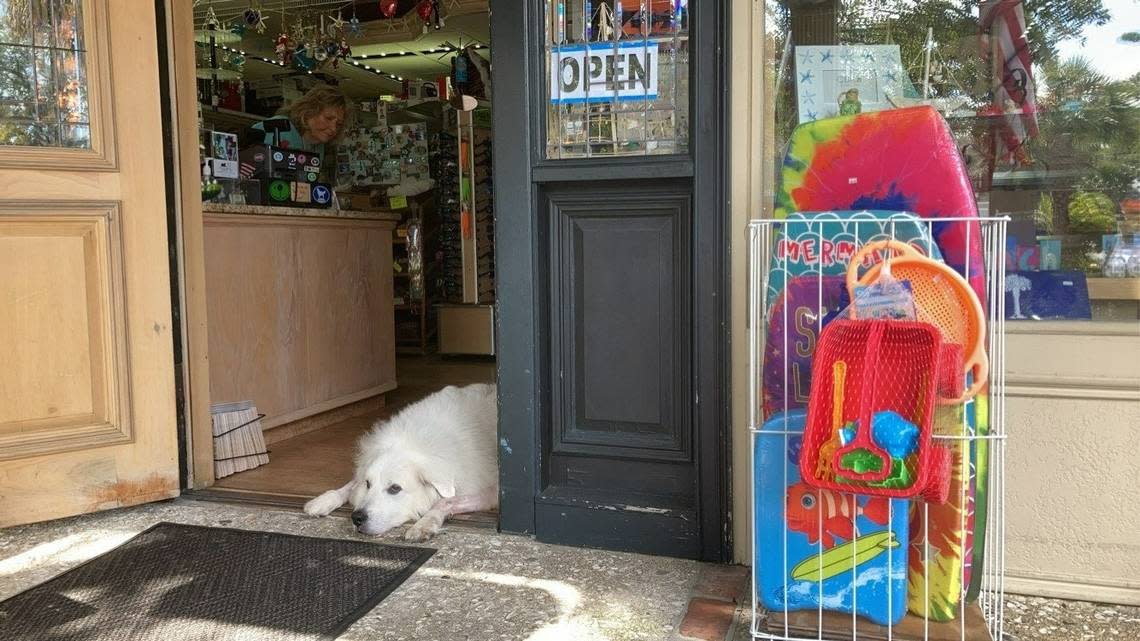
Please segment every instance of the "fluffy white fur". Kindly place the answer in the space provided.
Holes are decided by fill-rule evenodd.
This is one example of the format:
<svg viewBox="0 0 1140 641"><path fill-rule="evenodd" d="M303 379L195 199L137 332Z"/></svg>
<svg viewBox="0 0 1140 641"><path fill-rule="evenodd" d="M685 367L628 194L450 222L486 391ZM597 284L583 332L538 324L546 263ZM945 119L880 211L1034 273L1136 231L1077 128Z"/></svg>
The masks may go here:
<svg viewBox="0 0 1140 641"><path fill-rule="evenodd" d="M324 517L348 501L354 506L353 522L360 533L378 536L407 521L416 520L404 535L407 540L425 540L438 532L446 518L453 514L492 509L498 507L497 426L496 390L495 385L480 384L463 387L447 387L407 407L385 422L379 422L359 441L354 478L343 487L325 492L304 505L305 513Z"/></svg>

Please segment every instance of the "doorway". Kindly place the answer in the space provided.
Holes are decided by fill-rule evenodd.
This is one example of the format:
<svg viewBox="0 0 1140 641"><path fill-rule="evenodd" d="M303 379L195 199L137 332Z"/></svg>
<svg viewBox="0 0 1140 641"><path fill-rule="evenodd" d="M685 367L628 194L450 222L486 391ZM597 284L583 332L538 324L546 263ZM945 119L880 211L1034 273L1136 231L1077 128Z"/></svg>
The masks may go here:
<svg viewBox="0 0 1140 641"><path fill-rule="evenodd" d="M351 477L355 441L378 421L444 386L495 381L494 303L496 296L488 2L260 2L254 12L247 1L207 0L184 12L174 30L174 48L193 60L194 78L186 79L189 64L181 65L181 92L192 82L194 100L179 103L198 112L197 167L202 171L201 219L194 220L183 198L188 280L194 279L192 236L199 234L201 300L188 302L188 310L205 309L205 329L197 344L208 364L187 386L199 399L192 426L191 483L199 497L297 506L322 491L340 486ZM322 87L332 87L347 100L341 136L318 147L289 146L289 128L299 104ZM228 435L222 417L243 412L259 419Z"/></svg>
<svg viewBox="0 0 1140 641"><path fill-rule="evenodd" d="M394 380L372 381L368 398L385 403L345 417L330 410L297 419L266 431L270 457L323 468L330 482L311 488L230 488L224 492L297 506L318 490L339 486L331 471L339 464L348 478L347 447L371 422L433 386L483 377L499 382L500 514L484 519L504 531L533 534L543 541L721 561L730 559L728 404L726 133L726 3L718 1L531 0L521 5L493 0L482 4L488 52L494 41L486 113L473 112L463 126L492 126L485 154L494 186L481 192L492 197L493 263L477 251L459 264L477 292L483 287L470 270L493 264L493 332L481 321L459 343L491 345L480 361L471 356L391 357ZM413 49L412 44L426 42L416 11L408 13L417 33L353 53L372 56L350 70L387 74L402 87L411 73L396 65L452 55L445 43ZM299 254L285 233L274 250L252 241L233 245L259 254L250 267L256 270ZM390 233L393 253L372 258L376 266L398 263L402 218L368 223L380 245ZM376 245L344 251L341 241L329 241L327 254L341 261ZM231 353L214 347L218 321L210 312L210 355ZM456 193L479 193L478 171L467 186L458 179ZM296 308L320 313L337 307L309 302ZM267 467L244 478L290 476ZM307 232L348 222L327 220L307 225ZM280 311L281 296L267 296L262 307ZM389 303L397 301L397 278L393 273ZM195 440L202 442L202 421L195 420ZM205 271L213 269L207 235ZM463 22L448 14L446 30ZM212 404L235 399L212 393ZM403 111L422 112L431 108L414 104ZM479 233L473 232L457 223L464 239ZM468 296L446 302L471 305ZM333 367L354 365L343 358Z"/></svg>

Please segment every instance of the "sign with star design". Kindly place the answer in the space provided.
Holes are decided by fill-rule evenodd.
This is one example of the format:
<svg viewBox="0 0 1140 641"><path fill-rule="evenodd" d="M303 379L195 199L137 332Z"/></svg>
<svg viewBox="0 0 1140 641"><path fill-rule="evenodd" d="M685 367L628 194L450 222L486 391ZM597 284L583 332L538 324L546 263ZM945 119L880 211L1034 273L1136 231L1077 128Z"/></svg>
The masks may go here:
<svg viewBox="0 0 1140 641"><path fill-rule="evenodd" d="M854 113L874 111L894 108L889 97L918 97L917 93L901 63L900 49L898 45L851 45L847 46L795 46L794 53L799 123Z"/></svg>

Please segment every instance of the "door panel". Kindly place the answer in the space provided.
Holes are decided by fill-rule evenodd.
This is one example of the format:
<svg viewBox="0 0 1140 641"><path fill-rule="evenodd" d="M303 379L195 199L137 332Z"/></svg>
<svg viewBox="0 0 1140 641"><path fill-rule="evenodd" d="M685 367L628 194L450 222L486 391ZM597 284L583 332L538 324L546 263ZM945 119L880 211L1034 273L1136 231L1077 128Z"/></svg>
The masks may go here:
<svg viewBox="0 0 1140 641"><path fill-rule="evenodd" d="M164 166L154 5L122 0L57 0L25 4L33 15L17 15L14 2L0 18L0 40L6 39L5 55L43 57L49 51L63 58L53 62L54 80L9 66L7 95L17 94L32 83L51 100L34 105L27 118L0 118L0 210L0 460L0 526L36 521L177 496L178 477ZM34 25L30 31L19 21L27 19Z"/></svg>
<svg viewBox="0 0 1140 641"><path fill-rule="evenodd" d="M690 427L683 390L689 381L687 327L690 278L683 259L678 263L674 256L684 255L690 221L688 195L654 191L654 197L636 197L616 190L578 190L551 196L553 234L551 311L554 370L560 374L553 398L554 432L553 455L588 455L687 462L691 460Z"/></svg>

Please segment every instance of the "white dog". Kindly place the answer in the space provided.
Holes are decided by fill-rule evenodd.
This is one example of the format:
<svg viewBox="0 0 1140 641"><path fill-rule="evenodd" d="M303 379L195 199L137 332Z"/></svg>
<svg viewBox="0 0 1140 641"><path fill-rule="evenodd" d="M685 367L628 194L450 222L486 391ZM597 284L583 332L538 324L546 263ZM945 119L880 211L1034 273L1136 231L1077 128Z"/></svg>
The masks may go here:
<svg viewBox="0 0 1140 641"><path fill-rule="evenodd" d="M447 517L456 514L498 508L499 482L497 460L497 398L495 385L477 384L460 388L450 386L406 407L386 422L378 422L359 442L354 478L343 487L326 492L306 503L303 511L312 516L326 516L348 501L353 505L352 521L359 533L377 536L410 520L417 520L406 532L405 539L413 541L426 540L438 532Z"/></svg>

